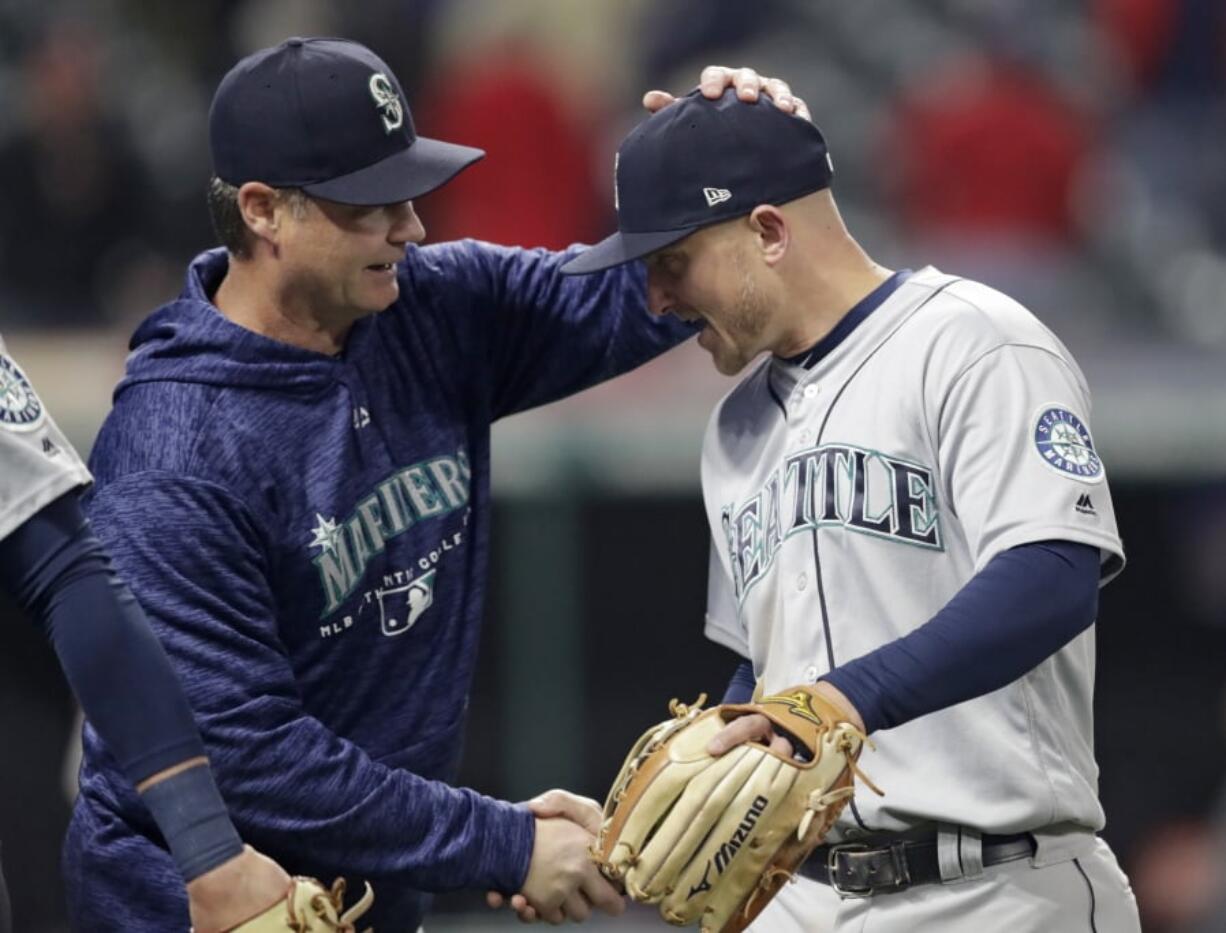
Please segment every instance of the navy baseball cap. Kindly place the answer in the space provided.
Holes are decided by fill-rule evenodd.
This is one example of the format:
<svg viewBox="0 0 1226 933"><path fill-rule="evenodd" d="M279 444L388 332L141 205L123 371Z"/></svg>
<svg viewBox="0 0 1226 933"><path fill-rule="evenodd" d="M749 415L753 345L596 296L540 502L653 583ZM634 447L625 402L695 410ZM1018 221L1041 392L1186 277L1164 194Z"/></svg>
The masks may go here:
<svg viewBox="0 0 1226 933"><path fill-rule="evenodd" d="M814 123L776 108L764 94L754 102L741 102L731 88L717 100L706 99L698 89L666 106L638 125L621 143L615 163L615 194L619 230L561 267L562 274L593 273L640 257L678 241L700 228L750 213L759 204L777 205L830 186L833 170L824 138Z"/></svg>
<svg viewBox="0 0 1226 933"><path fill-rule="evenodd" d="M222 80L213 99L209 119L210 144L216 176L234 186L256 180L274 187L297 187L318 198L356 205L388 204L409 200L436 189L485 155L481 150L417 136L402 89L390 68L368 48L349 40L330 38L291 38L277 46L259 51L241 60Z"/></svg>

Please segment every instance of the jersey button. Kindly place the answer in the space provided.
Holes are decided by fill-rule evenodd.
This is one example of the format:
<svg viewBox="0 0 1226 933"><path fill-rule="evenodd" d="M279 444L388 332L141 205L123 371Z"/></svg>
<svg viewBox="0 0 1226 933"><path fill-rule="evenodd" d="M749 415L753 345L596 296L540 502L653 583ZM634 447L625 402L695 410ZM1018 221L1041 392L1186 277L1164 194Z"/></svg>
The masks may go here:
<svg viewBox="0 0 1226 933"><path fill-rule="evenodd" d="M798 575L796 583L798 591L802 591L806 589L808 583L807 574L803 572Z"/></svg>
<svg viewBox="0 0 1226 933"><path fill-rule="evenodd" d="M809 384L804 387L803 392L803 398L810 400L817 396L820 388L814 384Z"/></svg>
<svg viewBox="0 0 1226 933"><path fill-rule="evenodd" d="M810 430L806 429L800 433L799 438L802 444L809 444L812 438L812 434Z"/></svg>
<svg viewBox="0 0 1226 933"><path fill-rule="evenodd" d="M804 672L804 682L811 684L816 683L818 676L818 670L816 666L809 666Z"/></svg>

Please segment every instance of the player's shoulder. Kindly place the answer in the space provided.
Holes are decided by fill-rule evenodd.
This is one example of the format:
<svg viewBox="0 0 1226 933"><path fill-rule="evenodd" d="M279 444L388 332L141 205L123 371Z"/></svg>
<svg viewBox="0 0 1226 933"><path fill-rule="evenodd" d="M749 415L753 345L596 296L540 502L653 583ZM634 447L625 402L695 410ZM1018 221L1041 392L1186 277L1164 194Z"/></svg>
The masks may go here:
<svg viewBox="0 0 1226 933"><path fill-rule="evenodd" d="M424 318L435 317L438 326L447 329L457 326L456 315L466 309L481 312L501 300L517 280L523 261L520 255L532 252L472 239L462 239L421 245L411 244L406 248L404 261L399 267L400 296L392 307L400 313L394 316L416 329L424 324Z"/></svg>
<svg viewBox="0 0 1226 933"><path fill-rule="evenodd" d="M560 268L586 248L578 243L562 250L504 245L469 238L422 245L408 245L401 269L402 284L411 288L427 283L431 290L450 285L465 292L486 291L496 293L514 289L524 280L530 280L534 275L557 276L561 281ZM569 282L595 281L598 277L576 277Z"/></svg>
<svg viewBox="0 0 1226 933"><path fill-rule="evenodd" d="M429 280L434 287L441 282L451 282L459 286L472 287L507 267L541 260L552 255L550 251L540 248L527 248L507 246L470 238L421 245L411 244L406 249L402 272L411 281L416 279Z"/></svg>
<svg viewBox="0 0 1226 933"><path fill-rule="evenodd" d="M947 347L960 355L984 353L1006 346L1032 346L1067 358L1067 351L1057 337L1031 310L1005 293L982 282L942 273L930 266L911 277L907 284L928 292L921 296L918 310L898 335L915 345L915 341L926 342L935 347Z"/></svg>
<svg viewBox="0 0 1226 933"><path fill-rule="evenodd" d="M482 264L491 258L492 245L468 238L420 245L412 244L405 249L405 261L402 268L412 275L431 277L444 277L466 272Z"/></svg>
<svg viewBox="0 0 1226 933"><path fill-rule="evenodd" d="M211 458L201 452L216 451L226 432L220 427L228 416L221 389L199 384L166 381L134 384L119 393L97 436L90 458L91 467L99 476L101 484L128 474L150 472L181 474L207 473Z"/></svg>

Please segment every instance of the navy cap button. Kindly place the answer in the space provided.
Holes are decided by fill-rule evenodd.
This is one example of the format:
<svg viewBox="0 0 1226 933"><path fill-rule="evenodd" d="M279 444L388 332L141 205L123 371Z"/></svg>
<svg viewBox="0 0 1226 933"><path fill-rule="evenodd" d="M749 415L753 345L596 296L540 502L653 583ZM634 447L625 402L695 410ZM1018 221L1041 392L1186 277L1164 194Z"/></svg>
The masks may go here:
<svg viewBox="0 0 1226 933"><path fill-rule="evenodd" d="M291 47L301 47L304 43L304 39L297 37L287 39L286 44Z"/></svg>

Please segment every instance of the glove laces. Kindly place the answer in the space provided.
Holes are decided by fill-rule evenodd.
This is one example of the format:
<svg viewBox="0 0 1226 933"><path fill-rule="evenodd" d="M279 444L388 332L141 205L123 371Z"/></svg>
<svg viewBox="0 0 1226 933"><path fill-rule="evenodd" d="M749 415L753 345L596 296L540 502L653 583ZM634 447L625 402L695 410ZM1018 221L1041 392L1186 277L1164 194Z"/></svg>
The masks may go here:
<svg viewBox="0 0 1226 933"><path fill-rule="evenodd" d="M313 928L310 920L323 920L328 927L339 933L356 933L354 922L366 913L373 903L374 895L369 883L365 883L365 891L361 899L347 911L341 914L346 886L345 878L337 878L333 882L330 890L318 892L310 897L309 908L314 917L299 914L292 895L288 902L288 920L290 929L298 933L309 933ZM338 921L332 921L332 916L338 916ZM369 929L364 933L373 933Z"/></svg>
<svg viewBox="0 0 1226 933"><path fill-rule="evenodd" d="M852 772L853 780L843 787L835 787L825 791L815 790L809 794L806 809L797 828L797 839L802 840L808 832L815 817L819 814L825 814L833 805L840 805L854 795L854 779L858 778L875 793L879 796L884 796L884 792L858 767L855 752L855 743L866 744L871 750L876 751L875 745L866 734L847 723L843 723L837 742L836 749L843 757L848 769Z"/></svg>
<svg viewBox="0 0 1226 933"><path fill-rule="evenodd" d="M701 693L693 704L687 704L676 698L671 699L668 706L669 711L671 715L678 719L685 719L692 713L696 713L700 711L707 700L708 696L705 692Z"/></svg>

